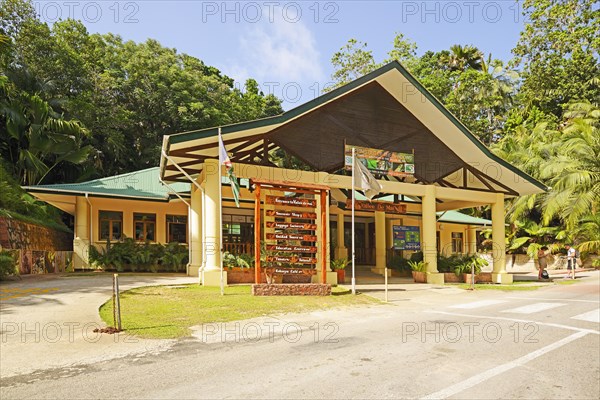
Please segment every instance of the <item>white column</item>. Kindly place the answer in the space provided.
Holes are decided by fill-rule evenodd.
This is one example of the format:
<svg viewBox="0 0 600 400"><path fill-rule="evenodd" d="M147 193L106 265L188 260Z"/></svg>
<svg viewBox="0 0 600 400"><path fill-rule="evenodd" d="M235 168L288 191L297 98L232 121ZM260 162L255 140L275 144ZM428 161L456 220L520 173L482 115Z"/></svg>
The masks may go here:
<svg viewBox="0 0 600 400"><path fill-rule="evenodd" d="M202 216L205 222L204 226L205 230L202 233L203 243L205 247L205 253L206 261L203 273L203 286L220 286L221 258L220 240L222 232L221 210L220 206L221 202L221 194L220 190L221 180L221 169L218 160L212 159L208 159L204 161L205 184L205 196L204 213ZM226 280L226 270L223 274Z"/></svg>
<svg viewBox="0 0 600 400"><path fill-rule="evenodd" d="M424 256L424 261L428 264L427 269L428 274L427 279L427 283L444 284L443 274L438 273L437 266L437 249L436 226L436 187L432 185L425 185L425 194L422 198L422 224L423 228L421 245Z"/></svg>
<svg viewBox="0 0 600 400"><path fill-rule="evenodd" d="M190 215L189 222L190 220L190 236L189 245L191 249L191 258L188 270L188 275L193 276L198 276L202 261L202 225L201 221L202 211L202 192L196 185L192 184L191 187L191 208L189 209Z"/></svg>
<svg viewBox="0 0 600 400"><path fill-rule="evenodd" d="M497 193L495 202L491 204L492 224L492 247L493 269L492 278L495 283L509 283L513 282L512 275L506 273L506 256L505 231L504 195L501 193Z"/></svg>
<svg viewBox="0 0 600 400"><path fill-rule="evenodd" d="M75 269L89 268L89 247L90 243L89 212L89 206L85 197L80 196L76 197L75 212L75 228L73 244L73 264Z"/></svg>

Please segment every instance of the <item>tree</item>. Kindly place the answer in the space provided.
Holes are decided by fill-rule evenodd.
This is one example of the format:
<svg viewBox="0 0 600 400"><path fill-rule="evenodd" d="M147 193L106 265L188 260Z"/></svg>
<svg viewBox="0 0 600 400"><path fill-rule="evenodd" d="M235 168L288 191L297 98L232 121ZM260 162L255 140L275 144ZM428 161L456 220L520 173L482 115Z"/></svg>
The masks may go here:
<svg viewBox="0 0 600 400"><path fill-rule="evenodd" d="M456 71L464 71L470 68L474 70L480 71L482 68L483 54L477 47L469 45L464 46L460 45L454 45L450 47L450 52L444 54L444 58L442 60L449 69Z"/></svg>
<svg viewBox="0 0 600 400"><path fill-rule="evenodd" d="M3 125L6 129L6 135L2 135L2 148L8 153L8 157L21 183L28 185L41 184L44 179L54 168L62 163L79 164L83 163L93 151L92 146L82 146L82 138L89 133L77 120L66 120L59 114L37 93L30 93L21 91L5 79L0 82L0 91L2 95L0 102L0 114L5 120Z"/></svg>
<svg viewBox="0 0 600 400"><path fill-rule="evenodd" d="M527 23L513 52L515 57L512 63L523 68L522 75L524 79L520 92L521 102L528 109L535 106L544 112L550 112L560 118L564 106L573 101L582 101L597 102L600 97L600 87L596 78L600 75L600 66L598 56L600 48L600 36L597 31L600 24L600 13L595 0L525 0L523 4L523 15Z"/></svg>
<svg viewBox="0 0 600 400"><path fill-rule="evenodd" d="M330 90L342 86L380 67L375 61L371 50L367 50L367 43L360 42L355 39L350 39L341 49L332 56L331 61L335 69L332 77L334 84L330 87L326 89Z"/></svg>

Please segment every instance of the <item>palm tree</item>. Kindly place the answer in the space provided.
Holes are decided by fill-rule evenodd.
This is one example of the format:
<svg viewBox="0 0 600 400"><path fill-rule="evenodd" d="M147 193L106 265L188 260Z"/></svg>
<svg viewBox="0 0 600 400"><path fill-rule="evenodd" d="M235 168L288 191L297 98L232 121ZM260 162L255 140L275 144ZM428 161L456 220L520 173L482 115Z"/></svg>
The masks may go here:
<svg viewBox="0 0 600 400"><path fill-rule="evenodd" d="M452 45L449 54L444 54L442 61L450 70L464 71L469 68L480 71L482 68L483 54L477 47L469 45L464 46L460 45Z"/></svg>
<svg viewBox="0 0 600 400"><path fill-rule="evenodd" d="M548 181L552 189L545 198L543 204L543 219L546 223L556 217L564 221L567 229L573 229L577 227L579 221L590 215L594 215L599 212L600 186L600 108L588 103L574 103L569 106L565 115L567 121L562 131L562 136L559 141L551 144L557 154L551 161L544 164L540 171L540 178Z"/></svg>
<svg viewBox="0 0 600 400"><path fill-rule="evenodd" d="M3 75L0 81L0 121L5 127L6 134L0 138L0 148L12 164L21 183L27 185L40 184L56 166L62 163L80 164L87 160L94 150L91 146L82 144L83 140L89 133L85 127L77 120L66 120L63 115L55 111L48 101L42 99L40 91L21 90L14 85L14 81ZM41 88L40 84L28 82L25 86L29 88ZM29 76L24 70L22 77Z"/></svg>

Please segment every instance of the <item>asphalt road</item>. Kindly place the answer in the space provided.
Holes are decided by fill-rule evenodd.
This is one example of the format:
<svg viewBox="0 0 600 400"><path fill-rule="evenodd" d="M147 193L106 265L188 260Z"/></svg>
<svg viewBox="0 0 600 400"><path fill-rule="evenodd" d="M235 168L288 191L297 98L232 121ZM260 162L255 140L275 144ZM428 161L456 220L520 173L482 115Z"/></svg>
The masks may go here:
<svg viewBox="0 0 600 400"><path fill-rule="evenodd" d="M166 347L91 363L86 362L3 377L0 383L1 399L24 398L167 398L171 399L200 398L439 398L482 399L515 398L538 399L600 399L600 281L598 272L590 272L573 285L556 285L533 291L485 291L467 292L449 287L390 291L391 304L242 321L238 323L205 325L196 329L194 337L176 342Z"/></svg>

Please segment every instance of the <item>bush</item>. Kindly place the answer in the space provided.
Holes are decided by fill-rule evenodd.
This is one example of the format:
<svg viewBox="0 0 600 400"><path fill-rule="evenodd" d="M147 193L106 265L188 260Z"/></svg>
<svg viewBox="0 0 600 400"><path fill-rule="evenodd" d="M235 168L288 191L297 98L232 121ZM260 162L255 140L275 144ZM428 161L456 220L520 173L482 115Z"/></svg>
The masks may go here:
<svg viewBox="0 0 600 400"><path fill-rule="evenodd" d="M178 272L183 270L188 261L188 248L177 243L170 243L166 245L155 243L138 243L134 240L126 237L123 241L112 244L108 240L105 249L98 250L92 245L89 252L90 262L95 266L107 270L115 270L118 272L130 271L131 272L157 272L161 271L170 272Z"/></svg>
<svg viewBox="0 0 600 400"><path fill-rule="evenodd" d="M388 267L395 270L404 271L409 271L412 269L411 268L409 264L409 260L406 259L398 255L394 255L390 260L388 263Z"/></svg>
<svg viewBox="0 0 600 400"><path fill-rule="evenodd" d="M3 250L0 254L0 280L2 280L9 276L18 275L17 264L15 258L12 253Z"/></svg>

